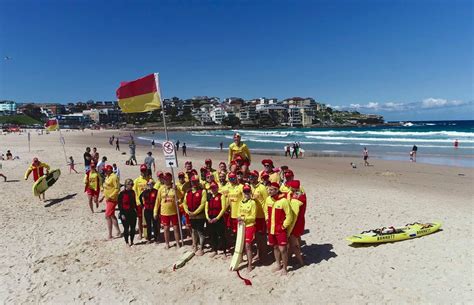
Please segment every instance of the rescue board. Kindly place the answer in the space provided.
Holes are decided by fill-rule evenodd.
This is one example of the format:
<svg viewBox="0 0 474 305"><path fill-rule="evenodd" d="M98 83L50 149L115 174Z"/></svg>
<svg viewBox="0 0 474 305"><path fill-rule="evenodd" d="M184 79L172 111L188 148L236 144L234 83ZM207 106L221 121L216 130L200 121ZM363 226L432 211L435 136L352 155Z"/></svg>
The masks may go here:
<svg viewBox="0 0 474 305"><path fill-rule="evenodd" d="M229 269L232 271L236 270L239 266L242 260L245 241L245 223L243 222L239 222L238 224L236 241L235 244L234 252Z"/></svg>
<svg viewBox="0 0 474 305"><path fill-rule="evenodd" d="M178 269L184 266L195 254L193 251L186 251L173 266L173 270Z"/></svg>
<svg viewBox="0 0 474 305"><path fill-rule="evenodd" d="M61 173L60 169L51 170L48 174L41 177L34 183L32 188L33 192L34 195L37 196L43 193L55 183L59 178Z"/></svg>
<svg viewBox="0 0 474 305"><path fill-rule="evenodd" d="M380 243L400 241L404 240L411 239L431 234L437 231L441 228L441 222L425 223L417 223L408 224L403 227L385 227L377 229L365 231L359 234L353 235L345 239L353 243Z"/></svg>

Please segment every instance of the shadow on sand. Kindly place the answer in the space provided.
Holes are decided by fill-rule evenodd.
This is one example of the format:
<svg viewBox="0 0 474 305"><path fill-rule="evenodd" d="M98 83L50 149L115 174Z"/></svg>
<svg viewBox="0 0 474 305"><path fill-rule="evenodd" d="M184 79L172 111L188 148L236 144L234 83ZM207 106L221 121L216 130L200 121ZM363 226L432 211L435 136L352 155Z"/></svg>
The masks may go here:
<svg viewBox="0 0 474 305"><path fill-rule="evenodd" d="M333 250L333 244L312 244L310 245L306 245L301 248L302 253L304 257L306 265L317 264L324 260L329 260L329 259L337 257L337 254Z"/></svg>
<svg viewBox="0 0 474 305"><path fill-rule="evenodd" d="M75 194L70 194L65 196L61 198L47 200L45 200L50 202L43 206L45 207L50 207L54 205L58 204L64 201L74 198L77 194L78 193L73 193Z"/></svg>

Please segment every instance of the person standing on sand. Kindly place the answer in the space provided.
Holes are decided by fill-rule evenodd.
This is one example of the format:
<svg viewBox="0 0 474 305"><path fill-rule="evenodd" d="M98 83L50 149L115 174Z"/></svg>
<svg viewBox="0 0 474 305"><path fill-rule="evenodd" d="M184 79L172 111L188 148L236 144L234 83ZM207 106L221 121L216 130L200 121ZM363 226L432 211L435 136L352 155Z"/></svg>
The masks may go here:
<svg viewBox="0 0 474 305"><path fill-rule="evenodd" d="M292 258L291 257L294 252L300 266L304 266L304 261L301 252L301 235L303 234L305 225L306 198L306 194L300 190L300 180L292 180L287 183L290 188L290 192L288 194L288 199L290 203L290 206L294 216L293 221L289 230L290 233L289 238L289 253L288 257Z"/></svg>
<svg viewBox="0 0 474 305"><path fill-rule="evenodd" d="M94 162L91 162L90 166L90 170L86 172L84 179L85 188L84 193L85 191L88 197L88 201L91 212L94 213L93 204L94 201L96 204L96 209L100 208L99 207L99 200L98 202L99 195L101 188L101 182L99 173L96 170L96 166Z"/></svg>
<svg viewBox="0 0 474 305"><path fill-rule="evenodd" d="M140 176L134 180L133 190L134 190L136 197L137 209L136 207L138 220L139 235L139 239L141 240L143 236L143 209L141 204L140 203L140 196L141 194L145 189L149 180L152 177L147 175L147 167L144 163L140 167Z"/></svg>
<svg viewBox="0 0 474 305"><path fill-rule="evenodd" d="M182 150L182 152L183 156L187 156L187 154L186 149L187 151L186 143L183 143ZM178 147L179 144L176 146ZM177 142L179 143L179 141Z"/></svg>
<svg viewBox="0 0 474 305"><path fill-rule="evenodd" d="M119 151L120 151L119 140L119 138L117 138L115 142L116 146L116 150Z"/></svg>
<svg viewBox="0 0 474 305"><path fill-rule="evenodd" d="M113 172L113 169L111 165L105 165L104 170L106 177L103 185L104 193L100 201L101 203L105 197L106 203L105 217L107 222L108 234L108 239L113 239L112 232L112 227L116 227L115 228L117 232L117 237L121 237L121 233L115 213L115 208L117 204L117 201L120 190L120 186L118 178Z"/></svg>
<svg viewBox="0 0 474 305"><path fill-rule="evenodd" d="M152 156L152 152L148 152L147 155L144 160L144 164L146 164L148 172L148 176L152 176L152 166L153 168L153 172L157 171L156 170L155 160Z"/></svg>
<svg viewBox="0 0 474 305"><path fill-rule="evenodd" d="M364 146L363 152L364 166L369 166L368 157L369 157L369 153L367 148L365 147Z"/></svg>
<svg viewBox="0 0 474 305"><path fill-rule="evenodd" d="M268 196L267 188L263 184L258 181L259 173L255 170L250 172L249 178L250 184L252 188L252 198L256 203L256 214L255 227L256 231L257 251L257 256L260 261L264 258L266 251L266 234L265 211L265 203Z"/></svg>
<svg viewBox="0 0 474 305"><path fill-rule="evenodd" d="M268 187L269 196L266 201L266 207L267 211L266 215L268 236L268 245L274 247L275 265L274 271L282 270L282 275L287 275L288 256L287 243L288 245L287 233L293 219L293 215L289 203L284 194L279 191L280 184L273 182Z"/></svg>
<svg viewBox="0 0 474 305"><path fill-rule="evenodd" d="M83 156L84 158L85 173L86 171L87 173L90 169L90 167L92 159L92 155L90 153L91 150L90 147L86 147L86 150Z"/></svg>
<svg viewBox="0 0 474 305"><path fill-rule="evenodd" d="M129 144L129 153L130 151L129 165L137 165L138 163L135 155L136 147L136 146L133 140L131 140ZM133 161L135 161L135 164L133 164Z"/></svg>
<svg viewBox="0 0 474 305"><path fill-rule="evenodd" d="M226 253L226 246L227 248L225 233L225 225L223 216L226 209L225 198L219 191L219 186L216 182L212 182L210 186L210 193L207 200L205 204L205 213L207 220L207 226L210 237L210 242L213 253L212 252L211 257L214 257L218 252L219 240L221 240L223 252L224 250L224 256Z"/></svg>
<svg viewBox="0 0 474 305"><path fill-rule="evenodd" d="M123 228L123 234L126 244L132 247L134 243L135 229L137 220L136 203L136 197L135 193L132 189L133 187L133 183L132 179L126 179L125 184L125 189L119 194L118 199L119 216L122 222ZM129 242L129 236L130 238L130 245Z"/></svg>
<svg viewBox="0 0 474 305"><path fill-rule="evenodd" d="M199 177L195 176L191 176L191 190L188 191L184 198L183 207L185 211L189 216L191 225L192 241L193 250L198 256L202 256L204 253L204 245L205 237L204 233L205 215L204 211L207 198L207 192L200 187Z"/></svg>
<svg viewBox="0 0 474 305"><path fill-rule="evenodd" d="M92 151L91 157L92 155L92 161L94 161L97 166L99 162L99 152L98 154L97 149L95 146Z"/></svg>
<svg viewBox="0 0 474 305"><path fill-rule="evenodd" d="M220 142L219 146L220 144L220 150L222 153L223 147L223 142Z"/></svg>
<svg viewBox="0 0 474 305"><path fill-rule="evenodd" d="M412 149L410 153L410 161L415 162L416 162L417 147L415 144L412 148Z"/></svg>
<svg viewBox="0 0 474 305"><path fill-rule="evenodd" d="M155 143L154 138L151 143L152 148L154 151L155 147Z"/></svg>
<svg viewBox="0 0 474 305"><path fill-rule="evenodd" d="M243 186L243 199L240 201L238 211L238 223L245 223L245 245L247 260L248 264L247 269L248 272L252 271L252 262L253 258L252 253L252 245L255 239L256 228L255 224L256 216L256 202L252 198L252 189L250 185L247 184Z"/></svg>
<svg viewBox="0 0 474 305"><path fill-rule="evenodd" d="M172 185L172 174L168 172L164 174L164 184L162 188L158 191L158 195L156 201L153 214L157 222L161 221L161 224L164 228L165 248L168 249L170 248L170 227L173 227L173 230L177 248L180 248L180 237L179 224L178 213L175 202L175 193L177 198L181 198L182 195L178 187Z"/></svg>
<svg viewBox="0 0 474 305"><path fill-rule="evenodd" d="M25 174L24 179L27 180L30 174L33 173L33 179L35 183L40 177L41 177L48 174L49 170L50 170L50 166L47 164L39 161L39 159L35 157L32 163L27 170ZM41 193L43 194L38 195L39 198L41 202L41 200L45 200L45 192Z"/></svg>
<svg viewBox="0 0 474 305"><path fill-rule="evenodd" d="M139 195L140 205L144 207L144 212L143 212L146 223L147 229L147 239L150 244L152 241L152 232L155 243L159 243L159 237L160 229L158 221L153 217L154 209L155 209L158 190L153 188L154 183L153 179L149 179L145 190Z"/></svg>
<svg viewBox="0 0 474 305"><path fill-rule="evenodd" d="M176 151L180 151L179 150L180 141L179 140L177 141L175 147L176 145Z"/></svg>
<svg viewBox="0 0 474 305"><path fill-rule="evenodd" d="M291 149L290 144L287 144L285 147L285 157L291 157Z"/></svg>

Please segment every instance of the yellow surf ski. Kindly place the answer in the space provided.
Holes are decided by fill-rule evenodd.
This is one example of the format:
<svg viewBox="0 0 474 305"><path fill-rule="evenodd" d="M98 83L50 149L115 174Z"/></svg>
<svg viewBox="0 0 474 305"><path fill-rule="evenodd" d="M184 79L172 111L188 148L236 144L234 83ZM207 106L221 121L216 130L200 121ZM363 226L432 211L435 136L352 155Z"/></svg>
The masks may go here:
<svg viewBox="0 0 474 305"><path fill-rule="evenodd" d="M386 227L362 232L362 233L350 236L345 240L355 243L380 243L400 241L404 240L411 239L423 236L433 233L437 231L441 228L441 222L434 222L432 223L419 223L407 224L406 226L397 228L393 227Z"/></svg>
<svg viewBox="0 0 474 305"><path fill-rule="evenodd" d="M241 221L238 225L237 231L237 235L236 239L234 252L229 269L232 271L236 270L239 266L242 260L244 248L245 240L245 223Z"/></svg>

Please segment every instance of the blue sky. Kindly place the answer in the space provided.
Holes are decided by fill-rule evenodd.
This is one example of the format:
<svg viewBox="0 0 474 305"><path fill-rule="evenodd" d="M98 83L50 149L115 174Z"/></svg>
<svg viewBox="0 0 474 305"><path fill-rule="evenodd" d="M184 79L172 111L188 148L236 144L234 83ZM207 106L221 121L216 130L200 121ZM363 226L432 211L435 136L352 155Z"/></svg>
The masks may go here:
<svg viewBox="0 0 474 305"><path fill-rule="evenodd" d="M289 1L213 1L209 0L139 1L38 1L0 0L0 55L12 57L0 63L0 99L12 99L18 102L67 102L83 100L113 100L119 81L131 80L152 72L160 72L164 97L178 96L184 98L200 95L224 97L239 96L243 98L309 96L336 107L358 109L362 112L383 113L387 119L473 119L473 1Z"/></svg>

